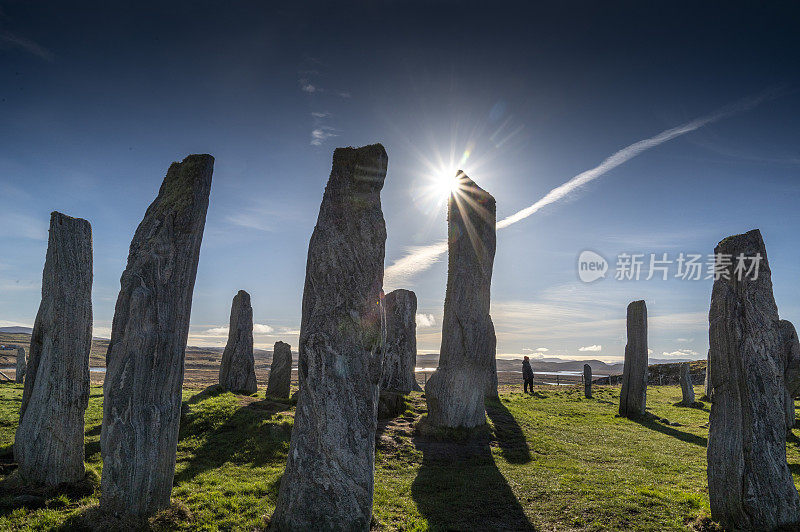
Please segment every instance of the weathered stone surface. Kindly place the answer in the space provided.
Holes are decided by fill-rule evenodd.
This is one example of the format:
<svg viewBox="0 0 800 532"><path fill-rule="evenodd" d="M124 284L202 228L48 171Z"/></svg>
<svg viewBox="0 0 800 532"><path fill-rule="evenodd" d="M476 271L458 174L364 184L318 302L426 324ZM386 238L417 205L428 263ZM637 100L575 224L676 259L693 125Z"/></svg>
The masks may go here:
<svg viewBox="0 0 800 532"><path fill-rule="evenodd" d="M24 347L18 347L17 350L16 360L16 364L15 383L23 383L26 372L27 366L26 355Z"/></svg>
<svg viewBox="0 0 800 532"><path fill-rule="evenodd" d="M715 253L734 257L732 265L716 264L725 274L714 282L709 315L710 375L714 396L711 411L707 454L708 458L708 484L712 517L729 530L771 530L780 526L796 526L800 521L800 502L786 458L786 429L784 405L784 343L772 290L771 274L760 231L754 230L747 233L726 238L717 245ZM762 258L757 279L744 275L740 281L734 271L738 256L753 257L760 253Z"/></svg>
<svg viewBox="0 0 800 532"><path fill-rule="evenodd" d="M800 343L795 328L792 323L787 320L781 320L779 324L783 341L785 397L785 410L787 427L790 431L795 425L795 406L794 399L800 395Z"/></svg>
<svg viewBox="0 0 800 532"><path fill-rule="evenodd" d="M332 170L321 205L318 220L309 243L299 345L299 394L287 463L270 527L275 530L369 530L372 513L375 439L378 401L386 331L382 289L386 232L380 200L387 164L387 156L383 147L377 144L360 148L341 148L334 151Z"/></svg>
<svg viewBox="0 0 800 532"><path fill-rule="evenodd" d="M89 389L89 355L92 333L92 314L91 291L93 277L91 225L88 221L53 212L50 221L49 239L42 283L42 298L33 329L20 413L20 422L15 437L14 454L19 466L19 474L25 482L53 487L63 483L77 483L84 478L84 413L88 405Z"/></svg>
<svg viewBox="0 0 800 532"><path fill-rule="evenodd" d="M681 403L686 406L690 406L694 404L695 400L695 396L689 363L684 363L681 365L680 376L680 384L682 392L682 399Z"/></svg>
<svg viewBox="0 0 800 532"><path fill-rule="evenodd" d="M710 367L710 349L707 355L707 362L705 370L704 388L705 392L706 400L713 402L713 390L711 386L711 382L709 377Z"/></svg>
<svg viewBox="0 0 800 532"><path fill-rule="evenodd" d="M496 207L494 198L459 171L457 188L451 195L448 202L448 276L443 319L442 338L438 367L428 380L425 389L429 421L433 426L454 427L474 427L485 423L484 396L497 396L496 358L496 338L490 314L490 287L496 244Z"/></svg>
<svg viewBox="0 0 800 532"><path fill-rule="evenodd" d="M233 299L230 319L228 340L222 356L219 372L219 384L226 390L251 394L256 393L257 387L253 349L253 312L249 295L245 290L240 290Z"/></svg>
<svg viewBox="0 0 800 532"><path fill-rule="evenodd" d="M387 332L383 376L381 382L381 390L398 391L404 393L420 389L416 382L414 370L416 362L416 319L417 299L413 291L399 289L386 294L385 301Z"/></svg>
<svg viewBox="0 0 800 532"><path fill-rule="evenodd" d="M210 192L214 160L210 155L190 155L181 162L170 166L157 197L148 208L132 240L126 268L122 275L106 360L101 447L103 462L100 505L104 512L141 517L149 515L169 506L174 473L181 403L185 348L187 340L193 291Z"/></svg>
<svg viewBox="0 0 800 532"><path fill-rule="evenodd" d="M646 303L642 300L631 302L627 308L627 342L625 350L625 354L619 413L622 416L634 418L645 414L648 370L647 321L647 314Z"/></svg>
<svg viewBox="0 0 800 532"><path fill-rule="evenodd" d="M592 398L592 367L588 364L584 364L583 370L584 378L584 392L586 398Z"/></svg>
<svg viewBox="0 0 800 532"><path fill-rule="evenodd" d="M279 341L274 344L272 359L268 381L268 385L266 394L273 397L288 398L290 393L292 362L292 356L290 344Z"/></svg>

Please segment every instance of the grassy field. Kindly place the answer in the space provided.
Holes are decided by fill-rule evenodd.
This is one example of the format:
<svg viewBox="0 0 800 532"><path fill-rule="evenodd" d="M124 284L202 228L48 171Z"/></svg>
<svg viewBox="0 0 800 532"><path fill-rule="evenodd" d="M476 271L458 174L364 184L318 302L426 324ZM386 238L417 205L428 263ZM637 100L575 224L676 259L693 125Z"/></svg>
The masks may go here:
<svg viewBox="0 0 800 532"><path fill-rule="evenodd" d="M501 401L486 402L491 431L485 438L446 440L443 435L422 436L415 428L426 407L421 394L413 394L407 411L400 417L380 424L377 446L373 529L386 530L462 530L471 529L548 530L679 530L709 514L705 472L708 404L701 409L673 406L681 398L678 387L665 386L648 389L648 409L655 417L640 423L616 417L619 387L596 387L594 399L586 400L577 388L539 388L533 396L510 390L501 394ZM229 394L196 396L198 389L184 391L185 411L182 421L173 498L185 503L192 515L178 526L190 530L253 530L265 527L273 510L288 447L293 418L292 405L263 399ZM76 500L63 495L51 497L42 509L11 508L11 495L0 495L0 530L38 530L74 526L87 507L97 503L97 492ZM17 421L21 385L5 384L0 385L0 457L9 460ZM102 391L93 386L86 418L86 466L99 474L102 467L99 450ZM792 472L800 474L800 442L792 435L787 450Z"/></svg>

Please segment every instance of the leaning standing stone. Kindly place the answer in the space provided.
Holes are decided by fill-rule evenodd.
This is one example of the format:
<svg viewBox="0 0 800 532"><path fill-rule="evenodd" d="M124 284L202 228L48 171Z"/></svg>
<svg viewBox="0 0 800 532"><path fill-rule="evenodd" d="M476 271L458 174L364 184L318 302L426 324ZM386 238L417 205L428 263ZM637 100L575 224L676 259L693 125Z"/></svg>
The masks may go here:
<svg viewBox="0 0 800 532"><path fill-rule="evenodd" d="M84 413L88 405L89 389L89 356L92 332L92 233L89 221L53 212L51 216L47 254L43 273L41 302L32 332L27 374L24 385L19 424L15 437L14 454L19 466L19 475L25 482L52 487L65 483L76 483L84 478Z"/></svg>
<svg viewBox="0 0 800 532"><path fill-rule="evenodd" d="M795 528L800 521L800 502L786 458L786 427L784 407L784 342L772 290L771 274L760 231L754 230L745 234L729 237L719 243L715 250L720 278L714 281L709 315L710 373L714 396L711 408L708 444L708 487L712 517L727 530L772 530L779 527ZM747 258L761 256L757 277L744 274L740 280L734 270L739 254ZM719 257L733 258L731 265L723 263Z"/></svg>
<svg viewBox="0 0 800 532"><path fill-rule="evenodd" d="M228 339L223 354L219 372L219 383L223 390L235 391L250 394L256 393L257 387L253 349L253 312L250 300L250 295L241 289L234 298L232 304Z"/></svg>
<svg viewBox="0 0 800 532"><path fill-rule="evenodd" d="M625 350L625 354L619 413L622 416L634 418L645 414L648 370L647 321L647 314L646 303L642 300L629 303L627 310L627 344Z"/></svg>
<svg viewBox="0 0 800 532"><path fill-rule="evenodd" d="M292 360L291 345L278 340L274 345L266 395L281 398L289 398L291 380Z"/></svg>
<svg viewBox="0 0 800 532"><path fill-rule="evenodd" d="M157 197L147 210L132 239L127 266L122 275L106 360L101 447L103 462L100 505L105 512L139 517L151 515L169 506L175 466L185 354L193 291L208 204L214 160L210 155L190 155L182 162L170 166Z"/></svg>
<svg viewBox="0 0 800 532"><path fill-rule="evenodd" d="M425 389L429 421L433 426L454 427L473 427L485 424L484 396L497 396L496 356L496 338L490 314L490 287L496 244L496 208L494 198L460 171L457 176L458 184L448 201L448 276L443 319L442 338L438 367L428 380Z"/></svg>
<svg viewBox="0 0 800 532"><path fill-rule="evenodd" d="M372 516L375 438L378 398L386 331L382 292L386 232L380 199L387 166L387 156L383 147L377 144L360 148L341 148L334 151L332 168L308 251L299 345L299 394L287 463L270 527L275 530L369 530Z"/></svg>
<svg viewBox="0 0 800 532"><path fill-rule="evenodd" d="M387 294L385 298L387 333L383 376L381 382L381 389L400 392L406 394L413 390L420 389L415 379L416 349L416 318L417 300L414 291L398 289Z"/></svg>
<svg viewBox="0 0 800 532"><path fill-rule="evenodd" d="M592 367L588 364L584 364L583 372L584 378L584 392L586 398L592 398Z"/></svg>
<svg viewBox="0 0 800 532"><path fill-rule="evenodd" d="M26 355L24 347L18 347L17 350L16 360L16 364L15 383L23 383L26 372L27 365L26 360Z"/></svg>
<svg viewBox="0 0 800 532"><path fill-rule="evenodd" d="M680 384L682 392L682 399L681 404L685 406L690 406L694 404L695 400L695 396L689 362L681 364L680 375Z"/></svg>

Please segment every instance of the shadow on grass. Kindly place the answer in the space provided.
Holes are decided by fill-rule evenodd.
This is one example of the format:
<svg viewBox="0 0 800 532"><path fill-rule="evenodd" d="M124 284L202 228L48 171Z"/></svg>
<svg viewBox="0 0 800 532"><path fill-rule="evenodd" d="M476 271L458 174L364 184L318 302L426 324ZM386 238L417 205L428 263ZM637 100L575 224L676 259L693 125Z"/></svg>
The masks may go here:
<svg viewBox="0 0 800 532"><path fill-rule="evenodd" d="M65 499L71 504L75 503L85 497L90 495L96 491L100 483L100 476L93 468L87 468L83 479L75 483L66 483L53 487L29 484L20 478L18 471L13 472L0 482L0 516L7 516L19 508L26 508L31 511L40 508L57 509L64 507Z"/></svg>
<svg viewBox="0 0 800 532"><path fill-rule="evenodd" d="M200 473L220 467L227 462L246 463L258 466L274 461L287 452L291 431L291 423L284 420L267 421L276 413L289 410L290 405L263 399L238 408L215 428L209 427L209 421L202 412L198 413L188 412L181 421L179 436L179 447L184 440L196 438L200 440L199 445L184 462L185 466L175 476L175 485L191 480ZM199 402L193 398L187 402L190 404Z"/></svg>
<svg viewBox="0 0 800 532"><path fill-rule="evenodd" d="M494 427L494 433L499 445L503 457L509 462L515 464L524 464L531 461L531 454L524 434L521 428L513 416L503 404L500 400L486 400L485 405L487 414L491 420Z"/></svg>
<svg viewBox="0 0 800 532"><path fill-rule="evenodd" d="M432 530L471 530L476 529L530 531L536 530L528 520L517 498L496 466L487 439L465 443L449 443L452 452L449 458L441 446L449 444L442 442L416 442L423 451L423 461L418 473L412 484L411 492L418 509Z"/></svg>
<svg viewBox="0 0 800 532"><path fill-rule="evenodd" d="M690 433L678 430L672 427L664 425L656 420L653 416L649 414L644 416L632 419L630 420L641 425L646 428L650 429L675 438L685 442L697 445L703 447L707 447L707 438Z"/></svg>

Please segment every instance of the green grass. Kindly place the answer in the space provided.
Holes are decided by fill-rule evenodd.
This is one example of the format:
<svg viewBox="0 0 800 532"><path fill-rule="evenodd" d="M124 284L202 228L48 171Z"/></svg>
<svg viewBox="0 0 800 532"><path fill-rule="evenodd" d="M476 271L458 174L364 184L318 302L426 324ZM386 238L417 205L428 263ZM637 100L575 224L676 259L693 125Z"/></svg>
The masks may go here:
<svg viewBox="0 0 800 532"><path fill-rule="evenodd" d="M655 417L639 422L616 417L619 387L595 387L595 398L586 400L577 388L541 388L533 395L502 393L500 401L487 402L489 434L450 442L428 437L413 428L424 413L424 399L414 393L404 415L380 430L375 470L374 528L388 530L507 529L526 530L686 530L686 524L709 513L705 470L708 408L686 408L673 406L681 397L678 386L649 388L648 409ZM188 506L194 518L179 525L187 530L252 530L264 527L274 508L289 442L294 406L270 401L225 393L192 398L198 390L185 391L173 497ZM0 530L42 530L56 528L88 506L97 504L98 493L74 501L62 495L48 499L46 509L7 509L10 496L0 494ZM0 384L0 454L7 458L11 451L22 389L20 385ZM86 466L100 474L99 431L102 412L102 390L93 386L86 418ZM786 449L792 472L800 472L800 442L793 436Z"/></svg>

